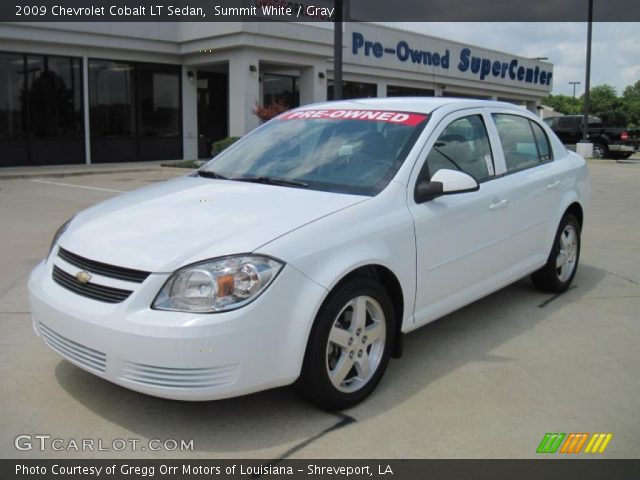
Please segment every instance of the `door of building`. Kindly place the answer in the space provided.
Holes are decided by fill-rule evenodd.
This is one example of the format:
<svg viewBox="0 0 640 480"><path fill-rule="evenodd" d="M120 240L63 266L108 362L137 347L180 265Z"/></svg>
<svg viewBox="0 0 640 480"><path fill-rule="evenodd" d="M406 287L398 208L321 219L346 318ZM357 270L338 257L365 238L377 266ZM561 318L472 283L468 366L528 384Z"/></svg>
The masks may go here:
<svg viewBox="0 0 640 480"><path fill-rule="evenodd" d="M211 158L211 147L212 143L228 136L228 75L225 73L209 72L200 71L197 77L197 90L198 102L197 106L198 124L198 158Z"/></svg>

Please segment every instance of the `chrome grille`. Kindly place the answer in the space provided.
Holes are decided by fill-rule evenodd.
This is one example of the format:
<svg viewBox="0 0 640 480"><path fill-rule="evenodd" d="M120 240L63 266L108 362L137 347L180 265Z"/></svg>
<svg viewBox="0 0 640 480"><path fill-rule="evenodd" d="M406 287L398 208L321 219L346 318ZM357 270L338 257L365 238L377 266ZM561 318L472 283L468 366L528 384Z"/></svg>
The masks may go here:
<svg viewBox="0 0 640 480"><path fill-rule="evenodd" d="M131 282L141 283L151 274L149 272L131 269L107 264L84 258L62 248L58 248L58 257L75 266L86 271L108 277Z"/></svg>
<svg viewBox="0 0 640 480"><path fill-rule="evenodd" d="M54 265L52 276L55 282L61 286L80 295L99 301L112 304L119 303L128 298L132 291L90 283L81 283L72 275L65 272L58 267Z"/></svg>
<svg viewBox="0 0 640 480"><path fill-rule="evenodd" d="M236 379L238 372L238 364L218 367L204 368L170 368L154 366L129 362L125 362L123 370L123 374L122 378L128 380L142 384L172 388L203 388L220 387L232 384Z"/></svg>
<svg viewBox="0 0 640 480"><path fill-rule="evenodd" d="M47 345L64 357L87 368L88 369L102 373L106 372L106 354L90 348L73 341L59 334L40 322L39 325L42 337Z"/></svg>

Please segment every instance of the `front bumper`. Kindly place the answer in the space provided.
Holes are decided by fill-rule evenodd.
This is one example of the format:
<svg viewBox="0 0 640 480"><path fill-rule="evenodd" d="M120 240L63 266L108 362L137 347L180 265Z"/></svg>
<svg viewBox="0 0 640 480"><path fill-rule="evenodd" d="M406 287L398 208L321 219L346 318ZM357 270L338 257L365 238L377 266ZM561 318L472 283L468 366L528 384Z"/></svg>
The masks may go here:
<svg viewBox="0 0 640 480"><path fill-rule="evenodd" d="M123 303L109 304L83 297L64 288L51 280L54 260L42 262L34 269L29 280L29 298L34 328L48 346L74 364L109 381L133 390L159 397L183 400L210 400L230 397L292 383L299 376L309 331L326 291L289 265L285 266L273 283L262 295L249 305L234 311L211 314L196 314L151 310L150 305L169 274L151 274Z"/></svg>

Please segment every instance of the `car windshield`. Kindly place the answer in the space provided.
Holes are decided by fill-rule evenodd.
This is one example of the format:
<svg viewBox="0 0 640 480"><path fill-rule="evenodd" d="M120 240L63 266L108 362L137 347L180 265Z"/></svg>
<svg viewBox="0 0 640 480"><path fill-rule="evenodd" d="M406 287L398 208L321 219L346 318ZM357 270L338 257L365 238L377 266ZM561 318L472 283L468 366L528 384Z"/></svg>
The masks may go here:
<svg viewBox="0 0 640 480"><path fill-rule="evenodd" d="M343 193L374 196L385 188L401 166L427 121L427 115L411 113L364 110L306 110L286 112L246 137L212 160L201 169L201 175L222 179L266 183L285 187L302 188Z"/></svg>

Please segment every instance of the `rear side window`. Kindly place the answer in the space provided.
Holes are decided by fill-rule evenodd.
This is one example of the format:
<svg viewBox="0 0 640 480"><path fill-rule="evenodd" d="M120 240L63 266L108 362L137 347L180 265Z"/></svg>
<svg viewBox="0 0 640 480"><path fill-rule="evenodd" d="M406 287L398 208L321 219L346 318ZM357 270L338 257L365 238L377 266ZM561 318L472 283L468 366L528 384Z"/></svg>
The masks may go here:
<svg viewBox="0 0 640 480"><path fill-rule="evenodd" d="M557 124L557 128L569 128L573 127L576 123L573 119L572 117L562 117L558 120Z"/></svg>
<svg viewBox="0 0 640 480"><path fill-rule="evenodd" d="M533 167L551 160L551 152L547 136L540 126L528 119L517 115L505 114L492 114L495 122L505 157L507 172L513 172Z"/></svg>
<svg viewBox="0 0 640 480"><path fill-rule="evenodd" d="M546 134L542 128L537 123L530 121L530 122L538 148L538 152L540 160L543 163L551 160L552 158L550 146L548 138Z"/></svg>

